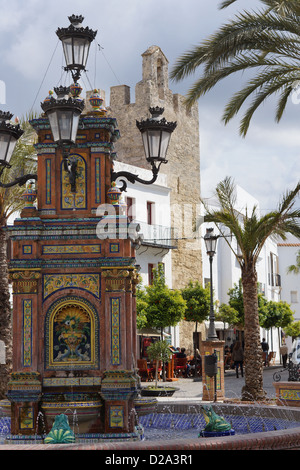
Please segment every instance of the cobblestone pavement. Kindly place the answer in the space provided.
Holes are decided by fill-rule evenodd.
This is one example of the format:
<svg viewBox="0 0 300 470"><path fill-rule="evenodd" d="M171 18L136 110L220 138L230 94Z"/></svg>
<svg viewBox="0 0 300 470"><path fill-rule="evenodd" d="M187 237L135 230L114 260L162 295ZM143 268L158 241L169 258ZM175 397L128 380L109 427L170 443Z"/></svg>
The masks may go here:
<svg viewBox="0 0 300 470"><path fill-rule="evenodd" d="M164 383L167 387L171 385L178 388L178 389L171 398L158 398L159 401L179 401L202 400L203 385L202 381L196 381L192 378L181 378L177 381ZM242 377L236 378L235 371L231 370L225 372L225 398L240 398L241 394L241 390L246 380ZM263 373L263 379L264 389L266 392L268 398L275 398L275 389L273 385L274 380L273 376L275 372L281 374L281 380L284 381L288 379L288 374L286 370L282 372L282 367L278 365L279 366L265 367ZM142 386L146 386L146 382L143 382ZM159 385L164 385L161 381Z"/></svg>

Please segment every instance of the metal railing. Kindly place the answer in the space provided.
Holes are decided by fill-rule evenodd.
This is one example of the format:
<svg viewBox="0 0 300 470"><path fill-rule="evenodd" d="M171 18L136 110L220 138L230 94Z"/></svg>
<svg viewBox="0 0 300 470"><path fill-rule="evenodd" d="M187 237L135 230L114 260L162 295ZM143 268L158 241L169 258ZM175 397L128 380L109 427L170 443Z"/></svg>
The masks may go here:
<svg viewBox="0 0 300 470"><path fill-rule="evenodd" d="M140 225L140 232L143 236L142 244L144 244L163 247L176 248L178 244L178 239L176 236L176 232L174 228L155 224L151 225L144 222L134 221Z"/></svg>
<svg viewBox="0 0 300 470"><path fill-rule="evenodd" d="M280 372L288 371L288 381L292 381L295 382L300 381L300 364L296 362L296 364L292 362L291 357L292 356L290 353L287 365L287 367L280 371L275 372L273 376L273 378L275 382L279 382L281 380L281 376Z"/></svg>

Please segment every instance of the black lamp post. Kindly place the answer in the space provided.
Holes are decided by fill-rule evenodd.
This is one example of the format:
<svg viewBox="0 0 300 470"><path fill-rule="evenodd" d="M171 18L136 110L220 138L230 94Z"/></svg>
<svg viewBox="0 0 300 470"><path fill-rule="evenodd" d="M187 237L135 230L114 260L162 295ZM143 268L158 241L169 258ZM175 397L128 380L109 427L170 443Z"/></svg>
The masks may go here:
<svg viewBox="0 0 300 470"><path fill-rule="evenodd" d="M208 228L204 237L207 255L209 256L210 268L210 309L209 322L210 320L209 326L207 340L217 340L218 338L216 333L215 324L215 317L213 303L213 279L212 268L213 258L216 252L216 248L218 236L214 235L213 228Z"/></svg>
<svg viewBox="0 0 300 470"><path fill-rule="evenodd" d="M15 125L11 124L10 119L14 116L10 112L6 112L0 111L0 176L1 176L5 168L11 168L10 161L13 152L18 139L21 137L24 131L21 129L19 124ZM8 188L17 185L17 184L21 186L31 179L37 179L37 175L29 174L20 177L9 183L4 183L0 182L0 187Z"/></svg>
<svg viewBox="0 0 300 470"><path fill-rule="evenodd" d="M140 121L136 121L136 124L141 133L143 142L146 159L151 165L152 175L153 175L152 179L147 181L140 178L138 176L126 171L114 172L113 170L111 177L114 182L116 179L121 178L123 185L120 189L122 191L126 191L127 185L126 181L122 180L122 178L126 178L131 183L139 182L143 184L153 184L157 179L161 164L168 162L166 156L172 132L173 132L177 125L177 122L167 122L166 119L161 117L162 113L164 112L164 108L154 107L149 109L152 118Z"/></svg>
<svg viewBox="0 0 300 470"><path fill-rule="evenodd" d="M79 121L80 116L84 108L84 101L78 98L70 97L70 87L65 87L61 86L53 89L57 95L57 100L52 96L44 101L41 106L48 118L53 136L54 140L62 150L63 156L64 170L68 173L72 192L76 192L77 160L69 156L71 147L75 144ZM81 74L85 69L88 57L90 45L98 31L93 31L87 27L85 28L80 25L85 17L73 15L68 18L72 24L67 28L58 28L56 34L62 42L66 65L65 70L70 71L75 82L80 79Z"/></svg>

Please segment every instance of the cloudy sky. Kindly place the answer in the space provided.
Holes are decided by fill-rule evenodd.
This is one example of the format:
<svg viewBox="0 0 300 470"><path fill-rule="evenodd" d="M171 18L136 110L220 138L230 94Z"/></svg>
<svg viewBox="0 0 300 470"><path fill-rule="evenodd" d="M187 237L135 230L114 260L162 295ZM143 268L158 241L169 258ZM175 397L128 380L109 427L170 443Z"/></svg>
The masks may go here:
<svg viewBox="0 0 300 470"><path fill-rule="evenodd" d="M50 89L60 84L64 62L61 45L55 33L57 27L65 27L69 25L68 15L81 14L85 17L84 25L99 31L91 48L87 75L83 84L88 90L91 85L105 90L108 97L110 86L121 84L130 85L133 102L135 84L141 80L142 54L150 45L159 45L168 58L170 70L180 55L205 39L227 20L245 8L258 9L262 4L257 0L240 0L233 6L222 11L218 9L219 0L129 0L111 0L107 2L100 0L0 0L0 108L20 117L31 111L40 111L40 103L47 95ZM274 102L268 102L256 114L246 138L241 138L238 133L239 119L226 126L221 123L223 108L231 96L241 85L245 77L237 77L225 81L219 86L199 101L201 173L203 197L210 197L217 183L227 176L232 176L239 185L259 200L262 210L269 210L276 207L281 195L288 189L293 189L299 178L300 134L299 130L300 104L289 102L283 119L279 125L274 122ZM175 93L185 94L195 77L180 83L170 83L171 90ZM3 91L5 83L5 100Z"/></svg>

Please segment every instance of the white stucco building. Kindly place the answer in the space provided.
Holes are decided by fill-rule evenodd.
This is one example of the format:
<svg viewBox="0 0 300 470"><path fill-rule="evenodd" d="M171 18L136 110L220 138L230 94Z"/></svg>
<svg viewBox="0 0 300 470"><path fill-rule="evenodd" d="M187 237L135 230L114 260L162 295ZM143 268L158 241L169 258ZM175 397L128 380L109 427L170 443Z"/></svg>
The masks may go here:
<svg viewBox="0 0 300 470"><path fill-rule="evenodd" d="M290 304L292 310L295 312L294 317L295 321L300 321L300 274L288 273L287 271L289 266L296 264L296 259L297 255L300 250L300 239L288 234L287 239L278 243L279 269L281 280L281 299Z"/></svg>
<svg viewBox="0 0 300 470"><path fill-rule="evenodd" d="M141 244L136 250L136 261L140 268L139 274L141 274L143 285L150 285L152 278L152 270L162 263L164 268L166 283L172 289L172 250L176 248L177 244L176 235L171 225L170 189L168 185L167 175L160 173L155 183L148 185L142 184L137 182L133 184L127 181L127 191L123 193L122 197L127 205L127 214L130 220L140 225L140 232L143 236ZM116 161L114 163L114 172L127 171L134 174L147 181L151 180L152 176L152 172L142 168ZM170 338L170 343L175 347L179 346L179 326L169 328Z"/></svg>

